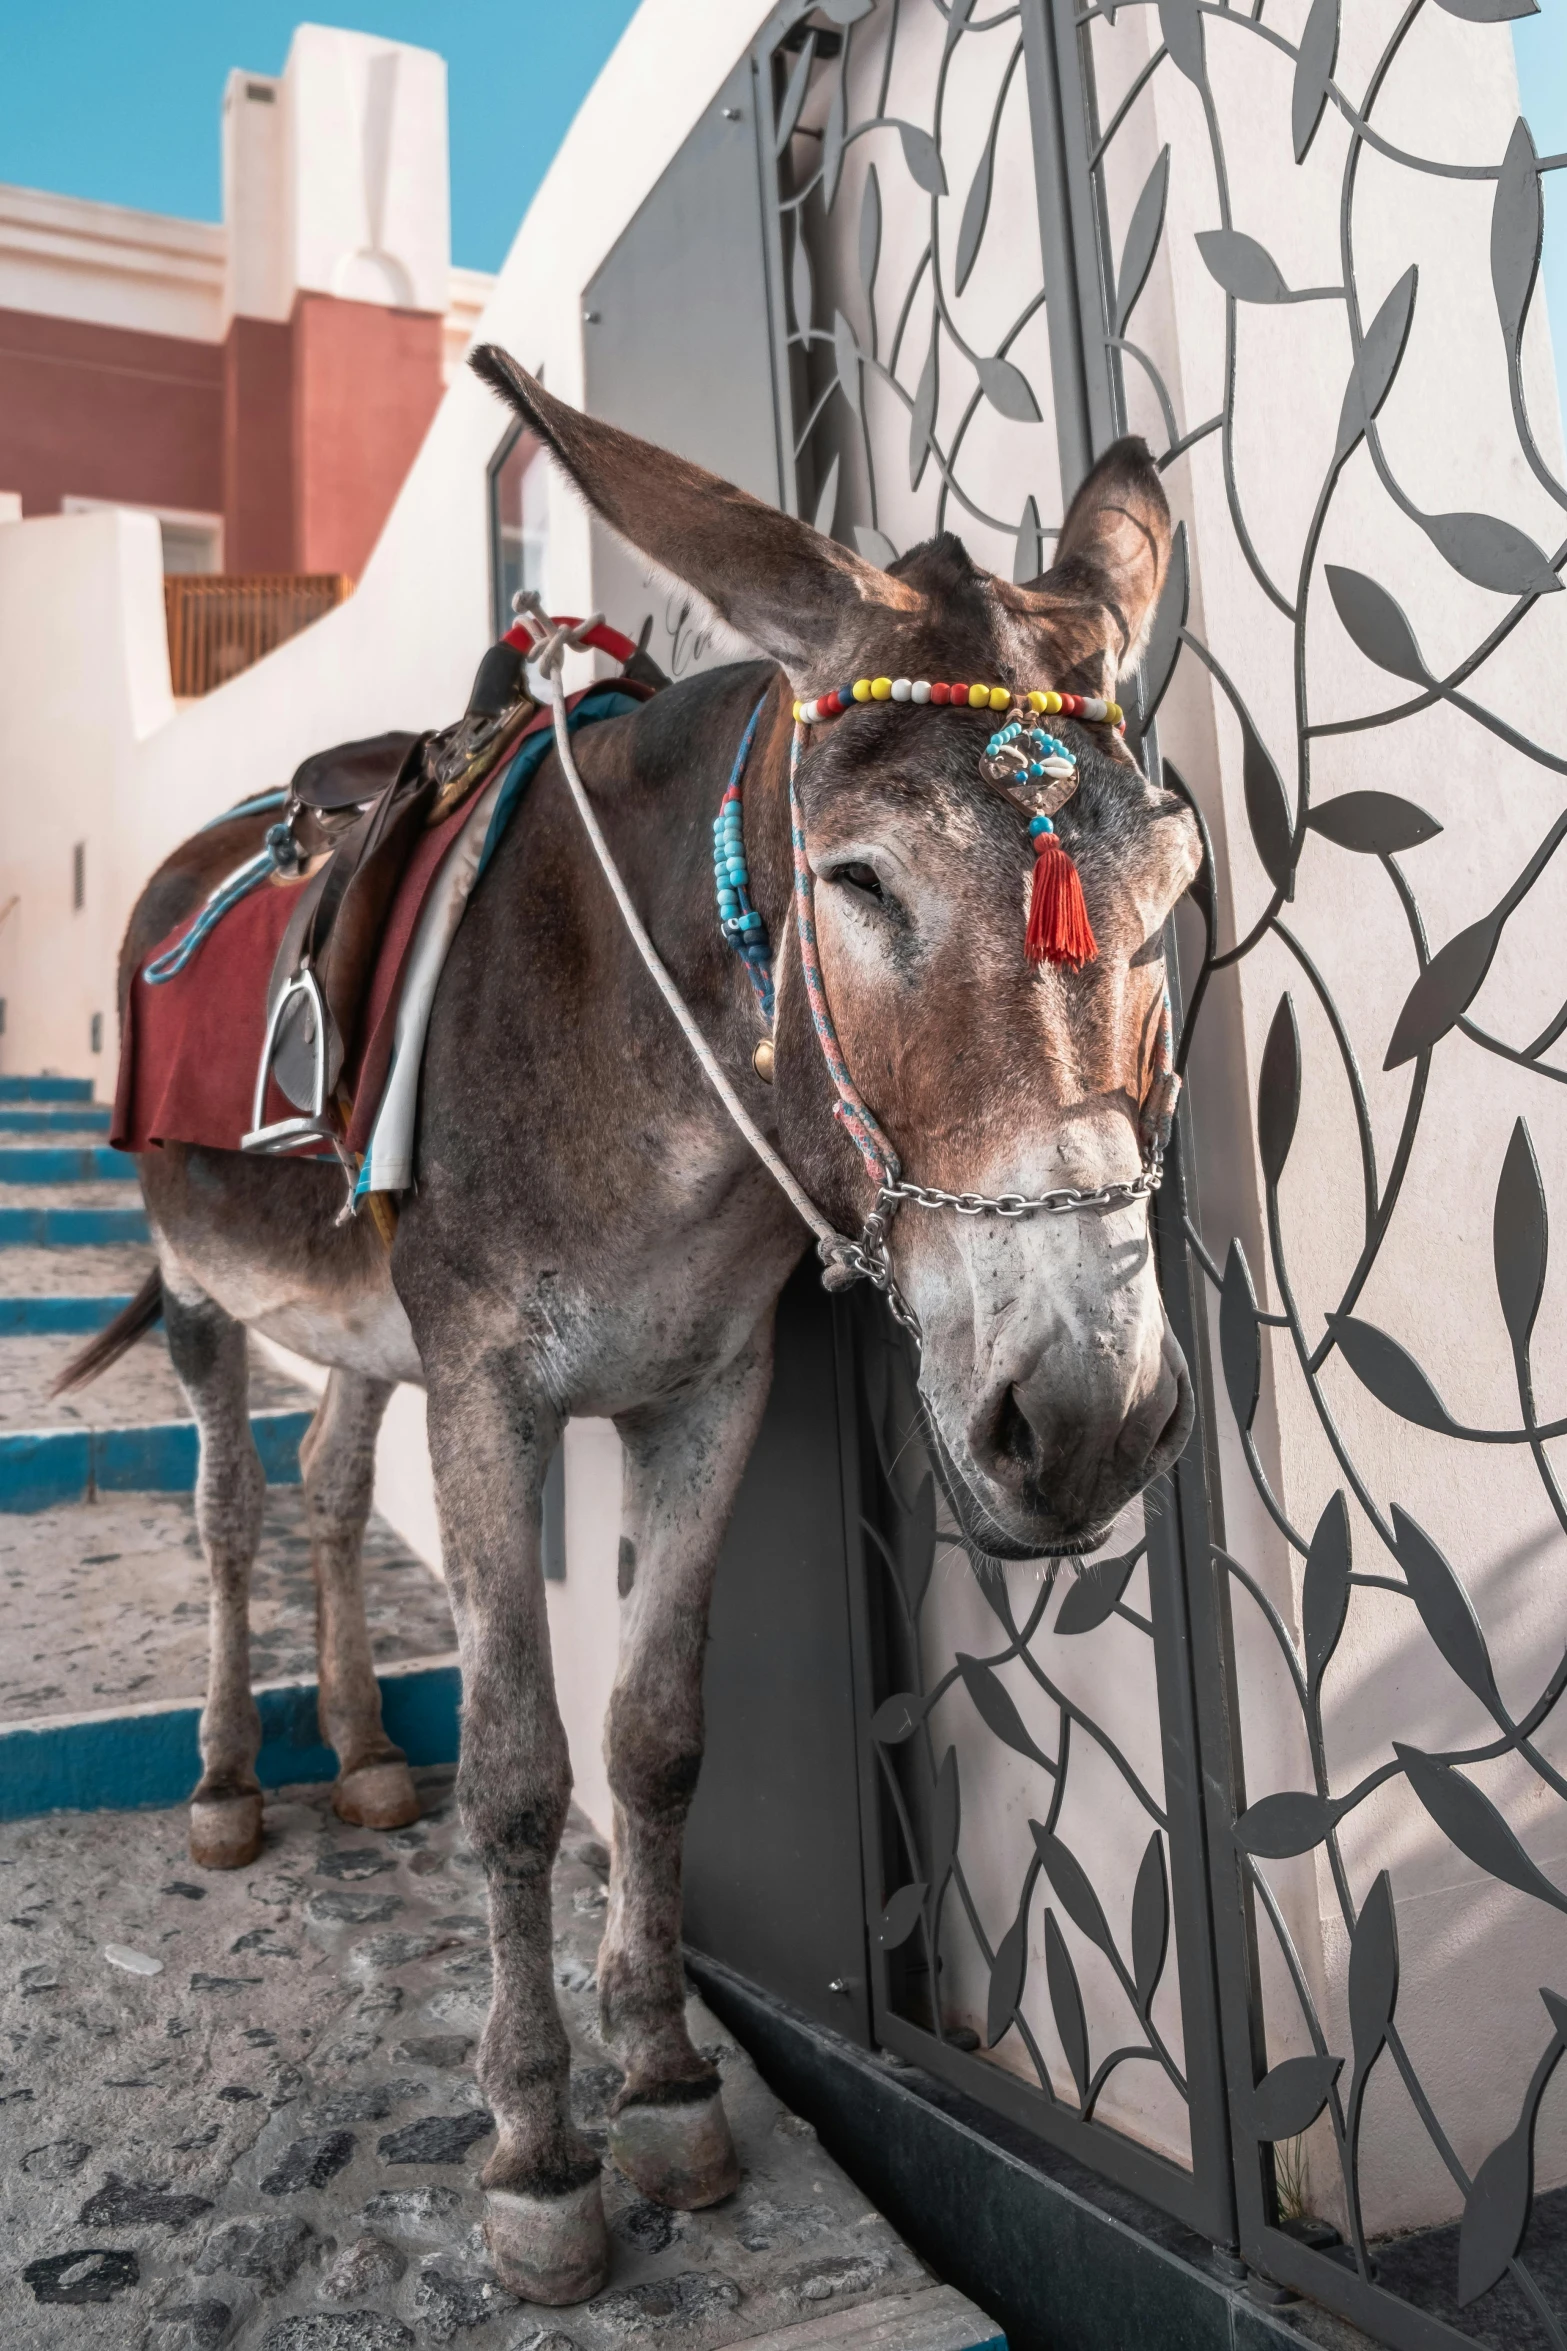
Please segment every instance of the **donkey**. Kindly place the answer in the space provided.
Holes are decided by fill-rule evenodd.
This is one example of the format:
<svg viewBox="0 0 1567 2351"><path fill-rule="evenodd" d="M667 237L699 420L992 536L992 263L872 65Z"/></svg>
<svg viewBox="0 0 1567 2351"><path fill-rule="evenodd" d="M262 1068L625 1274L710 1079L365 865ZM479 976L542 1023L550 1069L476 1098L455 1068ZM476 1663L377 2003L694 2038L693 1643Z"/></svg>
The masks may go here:
<svg viewBox="0 0 1567 2351"><path fill-rule="evenodd" d="M541 1483L569 1415L610 1416L624 1444L621 1646L605 1736L614 1809L612 1883L598 1976L604 2037L624 2069L610 2152L646 2195L683 2209L719 2201L739 2180L716 2074L688 2038L680 1945L682 1832L703 1749L701 1670L714 1561L769 1391L774 1306L805 1235L688 1052L618 916L552 752L472 899L441 978L422 1069L417 1175L388 1248L367 1216L342 1226L336 1169L169 1144L139 1163L159 1268L100 1361L161 1312L201 1439L197 1520L213 1584L210 1675L189 1833L198 1864L241 1867L259 1850L258 1719L248 1682L247 1593L263 1493L246 1411L247 1327L331 1368L302 1462L320 1601L321 1722L341 1764L334 1802L347 1819L387 1828L417 1811L406 1762L382 1731L358 1567L378 1421L396 1381L421 1382L465 1695L458 1800L488 1880L495 1992L476 2067L498 2134L483 2173L491 2249L508 2284L539 2303L588 2298L608 2273L598 2164L569 2119L569 2054L551 1983L550 1875L573 1780L552 1683L540 1550ZM760 655L688 680L575 738L587 792L660 955L743 1103L840 1232L860 1230L873 1190L840 1120L808 1005L794 927L788 783L793 703L861 674L987 680L1106 696L1137 658L1169 559L1170 515L1144 444L1121 441L1072 501L1052 569L1025 587L986 574L947 533L883 570L691 464L565 406L493 348L475 363L543 441L590 509ZM820 969L845 1061L913 1178L961 1192L1098 1186L1135 1175L1162 1003L1165 922L1200 861L1195 824L1106 727L1068 726L1081 786L1062 816L1100 949L1079 973L1026 960L1027 810L977 771L994 720L976 712L872 707L812 733L798 771ZM982 1552L1012 1558L1083 1553L1188 1438L1191 1384L1163 1312L1142 1200L1090 1215L966 1218L907 1210L890 1228L891 1272L922 1327L921 1388L955 1509ZM776 951L776 1048L769 1077L757 997L715 918L709 836L737 743L760 704L743 805L751 890ZM128 927L121 987L267 820L197 836L151 882Z"/></svg>

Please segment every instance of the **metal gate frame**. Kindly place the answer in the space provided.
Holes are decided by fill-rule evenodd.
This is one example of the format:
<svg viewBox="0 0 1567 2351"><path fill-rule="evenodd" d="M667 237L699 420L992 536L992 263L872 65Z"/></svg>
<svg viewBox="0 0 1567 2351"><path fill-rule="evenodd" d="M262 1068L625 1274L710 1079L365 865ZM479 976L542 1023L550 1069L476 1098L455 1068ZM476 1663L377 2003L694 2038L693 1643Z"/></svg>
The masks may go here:
<svg viewBox="0 0 1567 2351"><path fill-rule="evenodd" d="M894 1581L909 1505L892 1489L874 1421L879 1404L909 1374L897 1342L871 1310L840 1311L840 1395L845 1398L846 1534L852 1558L857 1543L866 1566L850 1597L859 1689L862 1829L866 1858L866 1913L871 1925L872 2015L877 2040L1198 2228L1218 2244L1232 2246L1264 2276L1333 2308L1398 2351L1462 2351L1475 2340L1432 2311L1379 2284L1369 2262L1357 2268L1349 2248L1334 2248L1279 2226L1272 2145L1256 2097L1268 2066L1255 1902L1260 1881L1237 1826L1247 1808L1231 1614L1233 1563L1224 1558L1215 1389L1208 1356L1207 1318L1198 1291L1216 1272L1202 1256L1188 1212L1190 1141L1179 1128L1155 1220L1155 1239L1167 1311L1199 1387L1199 1436L1169 1481L1168 1505L1149 1517L1149 1581L1166 1763L1187 2059L1192 2085L1192 2171L1187 2173L1112 2130L1080 2118L952 2043L935 2014L932 2030L911 2022L893 1984L899 1962L877 1947L875 1927L898 1871L899 1844L908 1857L930 1824L892 1815L886 1775L878 1770L875 1720L895 1682L910 1670L907 1639L897 1657L899 1633L877 1598L878 1582ZM1075 0L1018 0L1018 18L1031 121L1039 219L1048 301L1049 353L1064 500L1098 454L1126 428L1121 342L1116 328L1116 291L1091 51L1092 21L1100 15L1113 26L1118 0L1078 8ZM789 426L799 411L800 360L792 355L785 253L774 165L779 100L797 103L805 69L794 70L812 8L785 0L753 50L758 160L761 176L783 503L793 512L806 512ZM1567 507L1567 489L1553 480L1531 437L1522 394L1519 351L1540 250L1538 170L1567 166L1567 156L1537 160L1520 123L1502 165L1467 174L1498 180L1492 228L1492 266L1503 335L1507 340L1515 422L1530 467L1560 506ZM1397 2043L1391 2020L1397 1980L1391 1897L1380 1957L1394 1972L1380 2038L1365 2057L1356 2041L1356 2070L1362 2081L1382 2046L1390 2047L1427 2128L1465 2197L1464 2234L1490 2232L1500 2246L1486 2249L1499 2275L1508 2270L1549 2344L1567 2345L1567 2335L1517 2255L1532 2204L1532 2180L1525 2181L1516 2215L1487 2207L1519 2197L1515 2182L1464 2175ZM1454 569L1470 579L1515 595L1518 601L1488 643L1497 644L1518 622L1541 590L1526 579L1530 561L1559 574L1567 549L1547 557L1510 526L1477 516L1422 517L1402 501ZM1298 48L1259 22L1262 7L1253 8L1248 28L1295 60L1297 161L1308 145L1331 93L1338 29L1337 0L1315 0ZM1376 442L1374 419L1403 351L1395 291L1368 330L1361 324L1352 261L1345 262L1353 357L1351 390L1364 406L1363 432L1386 485L1400 502ZM1532 1427L1533 1403L1528 1388L1527 1335L1517 1337L1524 1309L1507 1304L1536 1276L1535 1305L1544 1267L1544 1202L1536 1176L1538 1267L1530 1257L1535 1206L1523 1177L1514 1171L1514 1208L1526 1232L1508 1260L1498 1240L1497 1278L1519 1362L1524 1419ZM1418 1042L1423 1053L1461 1019L1485 972L1438 971L1445 958L1429 954L1411 892L1389 864L1415 936L1426 1030ZM1231 10L1206 0L1156 0L1165 47L1179 71L1202 86L1203 17L1228 17ZM1384 615L1363 608L1357 618L1341 604L1340 614L1360 650L1384 669L1410 678L1419 650L1394 641ZM1150 774L1161 773L1153 714L1186 633L1183 578L1173 630L1162 615L1155 635L1164 638L1147 718L1132 717ZM1549 2011L1558 2033L1542 2052L1513 2136L1528 2154L1541 2093L1567 2043L1567 2001ZM1363 1370L1352 1366L1380 1403L1421 1425L1430 1390L1399 1383L1404 1374ZM1444 1597L1427 1607L1411 1582L1391 1587L1417 1602L1427 1636L1450 1665L1462 1636L1443 1632L1443 1611L1450 1586L1463 1598L1445 1562L1438 1562ZM1500 1846L1477 1830L1468 1844L1428 1805L1433 1817L1467 1856L1514 1886L1522 1882ZM1258 1313L1242 1257L1239 1277L1224 1278L1225 1312L1255 1347ZM813 35L826 46L868 13L872 0L824 0ZM1525 896L1567 829L1564 817L1508 896L1497 927ZM1461 707L1514 747L1556 770L1564 764L1466 700ZM1440 0L1453 16L1493 22L1524 11L1504 0ZM1558 1079L1567 1075L1540 1062L1549 1034L1520 1053L1464 1025L1480 1045ZM1365 102L1368 110L1393 55L1420 10L1417 1L1403 16ZM957 38L974 12L974 0L938 0ZM1204 649L1196 648L1246 727L1245 706ZM1434 693L1458 700L1452 689L1483 656L1479 652L1448 681L1428 680ZM1274 1107L1285 1124L1288 1071L1273 1078ZM1180 440L1170 419L1171 454L1224 420L1215 419ZM1401 1181L1400 1159L1379 1204L1389 1215ZM1320 2025L1306 2002L1319 2063L1328 2062ZM1426 1759L1441 1771L1474 1758L1460 1752ZM1162 196L1143 266L1145 270L1163 230ZM1372 1942L1377 1888L1360 1907ZM1224 1327L1225 1385L1234 1400L1228 1327ZM1445 545L1437 525L1465 525L1467 536L1449 531ZM1414 294L1403 294L1405 331ZM925 1915L927 1949L933 1949L933 1928ZM1305 816L1289 818L1300 839ZM1177 972L1172 930L1169 969ZM1222 196L1226 233L1229 227L1228 197ZM1233 323L1235 289L1226 285ZM952 1855L944 1848L944 1886Z"/></svg>
<svg viewBox="0 0 1567 2351"><path fill-rule="evenodd" d="M896 1867L887 1786L878 1773L872 1719L885 1692L889 1628L875 1598L876 1560L866 1541L895 1544L899 1503L884 1474L869 1400L912 1382L904 1345L878 1306L841 1307L838 1314L847 1550L865 1563L850 1592L857 1690L872 2022L877 2042L1015 2121L1173 2216L1220 2248L1237 2244L1237 2230L1209 1874L1207 1774L1214 1758L1199 1755L1196 1654L1219 1639L1215 1622L1195 1621L1185 1562L1209 1557L1208 1475L1196 1445L1161 1486L1147 1529L1148 1574L1169 1815L1170 1879L1191 2125L1190 2171L1115 2129L1075 2117L1062 2103L900 2014L890 1991L890 1961L875 1932ZM1025 67L1034 126L1037 193L1047 278L1071 289L1071 298L1049 303L1050 354L1066 497L1118 431L1115 381L1103 337L1090 326L1097 292L1099 229L1068 191L1088 187L1089 91L1069 0L1020 0ZM777 83L810 9L786 0L753 49L757 147L762 170L781 478L787 511L803 512L802 488L788 423L800 393L790 352L784 248L777 200L767 201L766 179L777 142ZM1188 1361L1200 1375L1207 1345L1195 1310L1183 1230L1185 1183L1179 1143L1169 1159L1155 1228L1166 1307ZM1179 1018L1178 976L1171 953L1171 985ZM912 1422L905 1402L899 1429Z"/></svg>

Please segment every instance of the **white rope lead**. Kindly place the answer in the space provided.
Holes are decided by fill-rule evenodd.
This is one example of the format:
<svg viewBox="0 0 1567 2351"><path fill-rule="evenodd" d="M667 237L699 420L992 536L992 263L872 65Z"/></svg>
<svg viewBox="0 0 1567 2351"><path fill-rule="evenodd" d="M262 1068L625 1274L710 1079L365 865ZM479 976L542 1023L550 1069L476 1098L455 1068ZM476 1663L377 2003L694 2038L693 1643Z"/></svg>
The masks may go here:
<svg viewBox="0 0 1567 2351"><path fill-rule="evenodd" d="M692 1051L738 1130L818 1240L841 1246L843 1240L806 1193L745 1108L663 964L620 875L576 766L567 719L562 676L563 652L603 616L597 614L569 629L555 629L534 657L550 684L555 738L561 765L591 844L636 947Z"/></svg>

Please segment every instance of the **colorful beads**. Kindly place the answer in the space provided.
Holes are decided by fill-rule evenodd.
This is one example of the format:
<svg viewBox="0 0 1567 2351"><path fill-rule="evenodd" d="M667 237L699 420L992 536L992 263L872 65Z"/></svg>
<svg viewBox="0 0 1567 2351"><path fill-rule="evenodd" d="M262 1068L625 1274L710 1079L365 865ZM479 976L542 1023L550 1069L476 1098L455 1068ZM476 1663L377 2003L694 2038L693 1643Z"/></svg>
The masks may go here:
<svg viewBox="0 0 1567 2351"><path fill-rule="evenodd" d="M750 903L748 870L744 846L742 789L745 769L765 700L765 695L753 712L737 753L732 775L713 826L715 893L721 932L743 959L763 1018L773 1020L774 1000L771 953L763 915ZM796 718L807 724L806 713L818 709L819 703L796 703Z"/></svg>
<svg viewBox="0 0 1567 2351"><path fill-rule="evenodd" d="M1037 689L1015 696L1010 688L978 682L948 682L881 677L859 679L810 700L796 700L792 708L796 723L809 726L841 714L853 704L896 702L902 704L965 707L1001 713L1019 702L1036 715L1059 715L1122 728L1125 722L1122 706L1113 700Z"/></svg>

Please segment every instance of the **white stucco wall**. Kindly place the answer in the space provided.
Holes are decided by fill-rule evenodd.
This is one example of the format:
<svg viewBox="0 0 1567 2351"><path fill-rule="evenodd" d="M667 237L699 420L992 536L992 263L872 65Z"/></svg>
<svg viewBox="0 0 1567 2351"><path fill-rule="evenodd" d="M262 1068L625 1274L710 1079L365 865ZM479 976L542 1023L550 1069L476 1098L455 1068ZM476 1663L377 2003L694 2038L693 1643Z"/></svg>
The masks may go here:
<svg viewBox="0 0 1567 2351"><path fill-rule="evenodd" d="M491 393L462 371L440 408L353 599L311 630L207 698L177 709L170 698L155 527L143 517L101 516L27 522L0 533L0 906L16 890L24 902L0 930L0 988L9 1005L0 1071L55 1069L113 1086L113 967L128 912L149 872L188 832L243 794L285 781L299 760L324 744L391 727L440 725L461 709L490 632L486 466L507 421ZM763 0L644 0L539 187L481 319L480 338L502 342L570 401L582 395L580 292L769 11ZM609 1812L598 1741L617 1633L618 1444L605 1426L573 1429L567 1453L568 1578L549 1590L558 1686L581 1800L602 1828ZM438 1550L420 1396L405 1391L392 1405L378 1455L378 1507L428 1557ZM551 589L561 609L589 609L592 578L586 512L560 495L552 501ZM69 924L70 845L88 840L88 911ZM91 1012L107 1011L105 1056L89 1053Z"/></svg>

